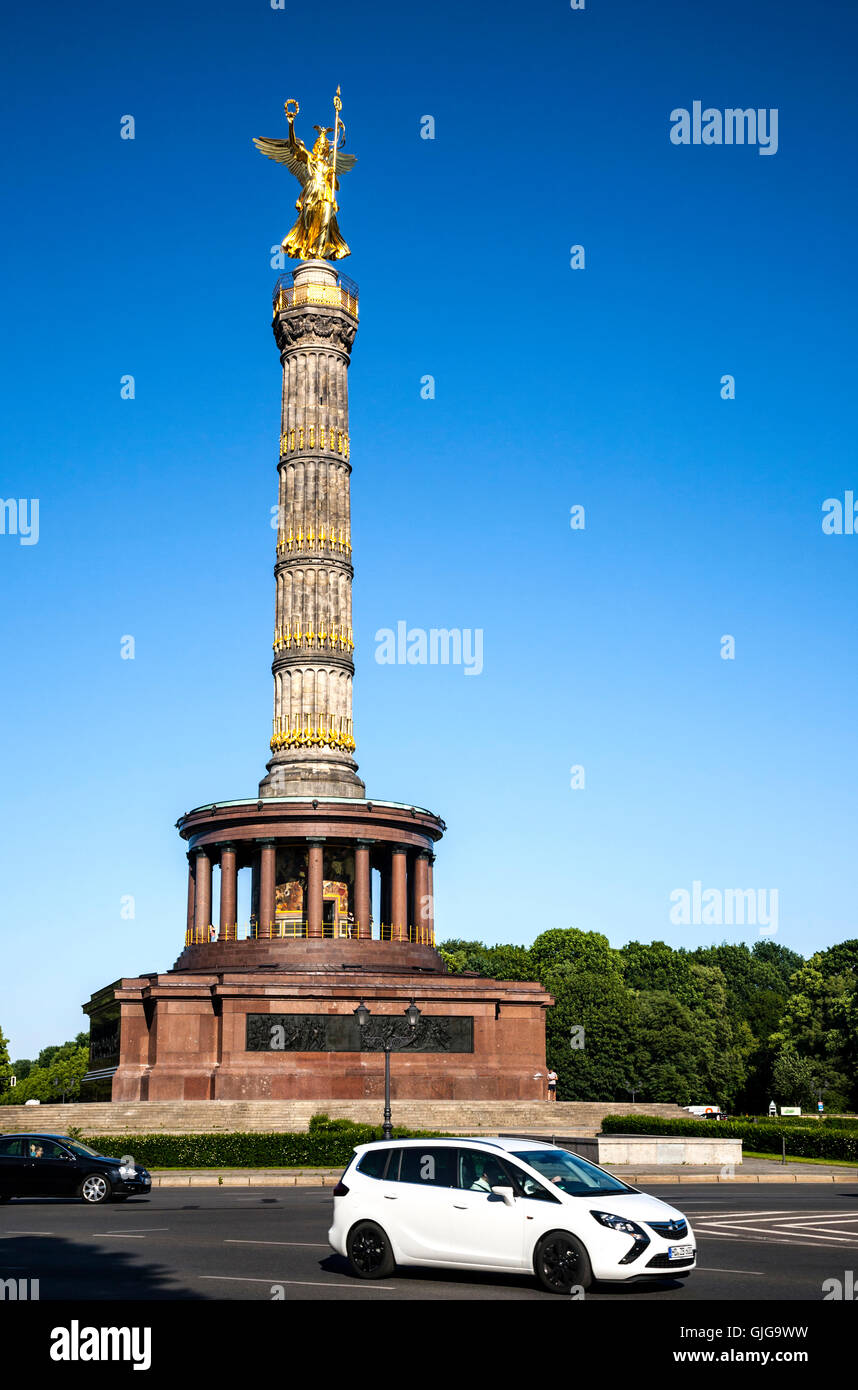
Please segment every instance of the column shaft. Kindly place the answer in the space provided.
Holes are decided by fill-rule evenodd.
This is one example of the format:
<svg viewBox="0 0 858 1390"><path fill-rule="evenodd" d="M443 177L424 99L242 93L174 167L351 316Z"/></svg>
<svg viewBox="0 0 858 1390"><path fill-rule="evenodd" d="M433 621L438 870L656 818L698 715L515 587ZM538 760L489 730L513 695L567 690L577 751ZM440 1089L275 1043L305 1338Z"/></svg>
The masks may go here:
<svg viewBox="0 0 858 1390"><path fill-rule="evenodd" d="M259 896L258 935L264 938L270 937L273 933L275 914L276 847L273 843L267 842L260 845L259 872L260 877Z"/></svg>
<svg viewBox="0 0 858 1390"><path fill-rule="evenodd" d="M371 883L370 850L368 845L359 842L355 849L355 877L354 890L355 918L358 925L358 937L362 938L371 938Z"/></svg>
<svg viewBox="0 0 858 1390"><path fill-rule="evenodd" d="M406 852L404 848L394 847L391 856L391 906L393 933L394 939L400 939L407 933L407 893Z"/></svg>
<svg viewBox="0 0 858 1390"><path fill-rule="evenodd" d="M187 908L187 932L192 934L195 923L195 870L194 857L188 854L188 885ZM188 941L192 940L192 936L188 935Z"/></svg>
<svg viewBox="0 0 858 1390"><path fill-rule="evenodd" d="M208 940L208 928L211 923L212 875L212 863L206 850L197 850L195 872L195 927L198 941Z"/></svg>
<svg viewBox="0 0 858 1390"><path fill-rule="evenodd" d="M323 870L324 848L322 842L310 840L308 844L307 893L307 907L308 937L320 939L323 935Z"/></svg>
<svg viewBox="0 0 858 1390"><path fill-rule="evenodd" d="M231 934L234 938L237 922L237 872L235 847L231 846L222 846L220 863L221 875L220 898L220 939L228 939Z"/></svg>
<svg viewBox="0 0 858 1390"><path fill-rule="evenodd" d="M428 899L429 892L428 883L428 872L429 868L428 855L419 851L415 859L414 871L413 923L416 930L415 935L417 942L423 941L428 926L427 915L429 906Z"/></svg>

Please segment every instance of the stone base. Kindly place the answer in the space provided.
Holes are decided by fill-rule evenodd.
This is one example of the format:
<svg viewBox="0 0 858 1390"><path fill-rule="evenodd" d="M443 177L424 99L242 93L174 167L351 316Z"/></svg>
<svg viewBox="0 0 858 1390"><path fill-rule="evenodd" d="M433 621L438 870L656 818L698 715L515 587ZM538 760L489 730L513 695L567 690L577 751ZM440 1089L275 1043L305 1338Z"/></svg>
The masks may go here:
<svg viewBox="0 0 858 1390"><path fill-rule="evenodd" d="M279 759L275 757L267 765L267 774L259 784L259 797L297 796L311 798L344 797L362 799L366 796L365 784L357 775L356 763L322 759L307 759L289 758Z"/></svg>
<svg viewBox="0 0 858 1390"><path fill-rule="evenodd" d="M198 965L164 974L124 979L96 995L88 1006L94 1037L119 1007L118 1065L112 1081L112 1101L157 1100L307 1100L380 1098L384 1090L384 1052L256 1051L247 1048L247 1015L351 1016L361 1000L369 1007L373 1021L389 1016L400 1022L411 999L415 999L425 1019L472 1019L473 1052L394 1050L391 1059L392 1093L397 1098L521 1100L543 1099L546 1082L544 1009L553 1002L538 983L504 982L421 971L405 952L399 972L347 961L294 970L262 960L257 967L204 972ZM102 1050L99 1065L110 1065Z"/></svg>

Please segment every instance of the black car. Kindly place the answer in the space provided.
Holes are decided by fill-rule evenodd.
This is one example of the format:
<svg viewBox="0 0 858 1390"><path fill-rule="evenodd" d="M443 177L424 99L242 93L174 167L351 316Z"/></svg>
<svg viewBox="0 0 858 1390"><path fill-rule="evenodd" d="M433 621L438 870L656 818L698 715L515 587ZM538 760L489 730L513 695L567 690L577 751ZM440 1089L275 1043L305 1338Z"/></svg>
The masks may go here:
<svg viewBox="0 0 858 1390"><path fill-rule="evenodd" d="M78 1140L59 1135L29 1134L0 1135L0 1204L14 1196L32 1197L76 1196L91 1204L112 1200L124 1200L131 1195L148 1195L151 1190L151 1177L145 1169L121 1159L102 1156Z"/></svg>

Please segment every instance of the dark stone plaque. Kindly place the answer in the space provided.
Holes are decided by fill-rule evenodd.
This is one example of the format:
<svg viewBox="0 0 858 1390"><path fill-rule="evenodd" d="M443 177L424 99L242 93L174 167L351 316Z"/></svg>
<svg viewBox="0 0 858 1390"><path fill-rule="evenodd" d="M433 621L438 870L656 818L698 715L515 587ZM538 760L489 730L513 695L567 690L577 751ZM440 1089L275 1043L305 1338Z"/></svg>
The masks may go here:
<svg viewBox="0 0 858 1390"><path fill-rule="evenodd" d="M351 1015L275 1014L248 1014L246 1021L246 1047L247 1051L350 1052L379 1052L389 1043L392 1052L441 1053L470 1053L474 1051L472 1017L452 1016L447 1017L431 1016L421 1018L413 1030L404 1017L376 1016L362 1028Z"/></svg>

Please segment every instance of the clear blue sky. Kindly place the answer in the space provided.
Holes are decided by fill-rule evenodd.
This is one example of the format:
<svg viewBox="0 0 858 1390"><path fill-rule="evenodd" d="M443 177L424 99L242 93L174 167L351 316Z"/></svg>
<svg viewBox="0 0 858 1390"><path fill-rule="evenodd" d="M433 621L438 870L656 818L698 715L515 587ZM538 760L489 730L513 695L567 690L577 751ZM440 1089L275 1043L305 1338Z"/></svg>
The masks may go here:
<svg viewBox="0 0 858 1390"><path fill-rule="evenodd" d="M183 945L186 862L175 818L204 801L254 795L270 738L273 537L280 371L270 326L271 250L294 221L295 182L251 146L252 135L284 136L283 100L300 100L299 134L328 119L337 82L357 167L341 187L341 227L354 253L342 268L360 283L362 319L350 371L358 761L370 795L429 806L449 823L436 868L438 935L526 942L544 928L569 925L678 946L758 938L755 927L672 926L668 894L681 887L777 889L780 941L805 953L855 934L856 673L855 584L858 536L823 536L821 503L855 489L855 8L841 4L591 0L581 12L564 2L288 7L235 3L65 6L52 1L7 18L4 138L3 496L40 499L39 544L0 535L3 751L1 1024L17 1057L81 1029L80 1001L119 975L170 967ZM376 665L374 633L402 619L412 627L482 628L486 668ZM669 112L693 104L779 110L779 148L671 145ZM586 506L586 530L569 529L571 505ZM570 790L570 765L585 766L586 790ZM119 399L124 373L136 377L136 400ZM721 635L735 636L736 660L720 659ZM569 246L581 243L587 269L571 270ZM136 660L120 660L122 635L135 636ZM736 377L736 400L720 399L724 373ZM119 139L124 114L136 117L136 139ZM436 399L420 399L423 375L436 377ZM425 114L436 119L435 141L418 136ZM119 917L124 894L135 896L135 920Z"/></svg>

